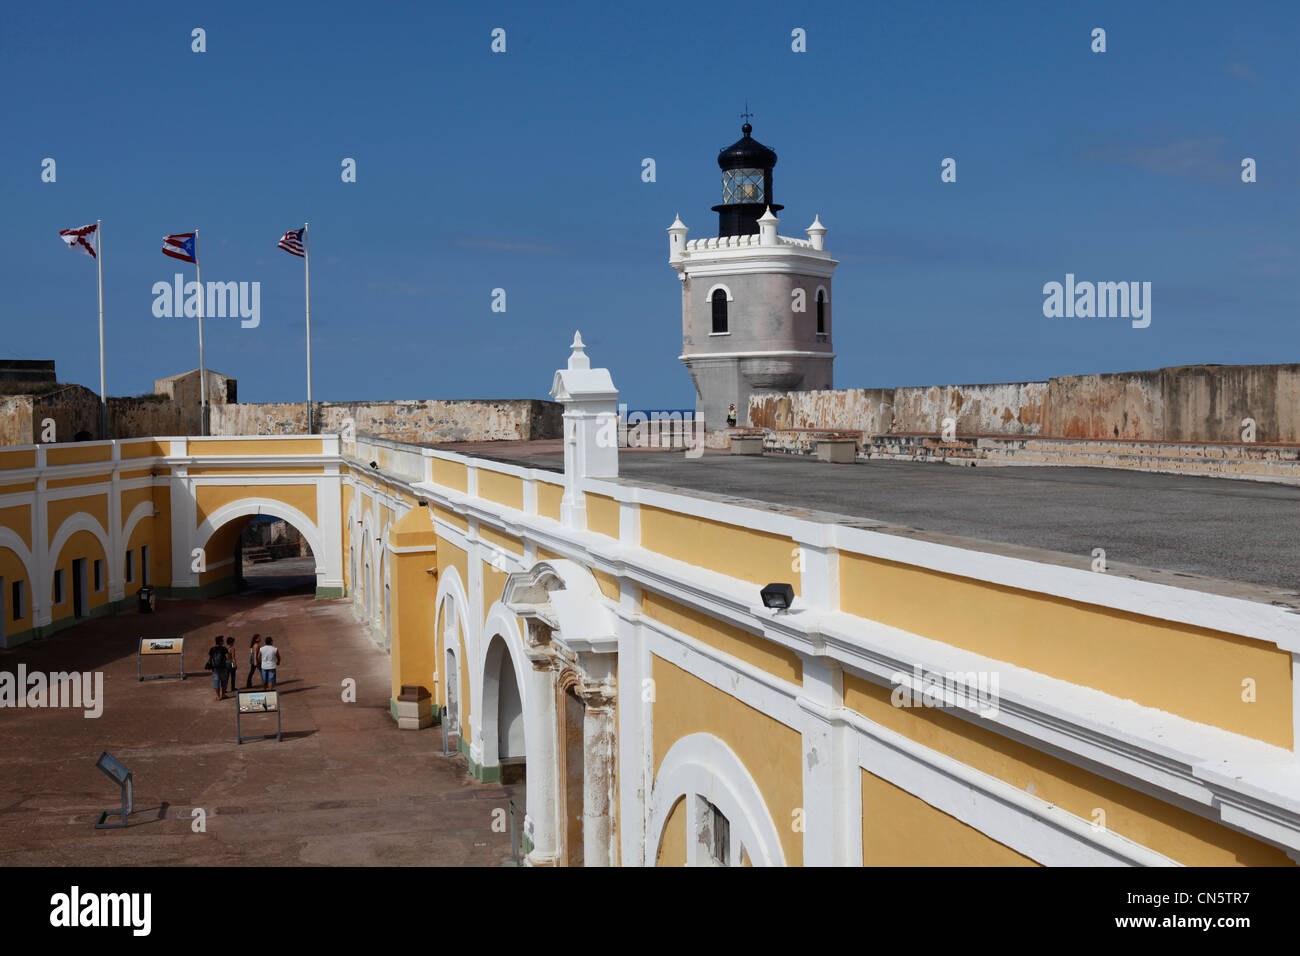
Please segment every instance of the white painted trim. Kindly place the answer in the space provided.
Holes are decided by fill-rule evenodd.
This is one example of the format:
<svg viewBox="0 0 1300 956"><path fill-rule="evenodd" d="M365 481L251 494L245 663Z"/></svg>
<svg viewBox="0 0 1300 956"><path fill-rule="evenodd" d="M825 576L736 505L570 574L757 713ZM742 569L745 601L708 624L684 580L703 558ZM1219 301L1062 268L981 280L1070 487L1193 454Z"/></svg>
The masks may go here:
<svg viewBox="0 0 1300 956"><path fill-rule="evenodd" d="M836 358L836 353L828 351L802 350L768 350L766 351L744 351L685 353L678 356L679 360L722 358L738 358L809 357L832 359Z"/></svg>
<svg viewBox="0 0 1300 956"><path fill-rule="evenodd" d="M725 294L726 301L729 303L734 301L734 297L729 287L723 283L716 283L706 292L705 300L711 305L714 294L717 290L721 289Z"/></svg>
<svg viewBox="0 0 1300 956"><path fill-rule="evenodd" d="M761 792L748 770L731 749L719 737L706 733L694 733L678 739L664 756L653 791L647 840L646 865L653 866L657 860L665 826L672 808L679 798L687 797L688 806L687 844L688 862L694 841L691 833L694 823L690 798L695 795L702 796L719 809L729 820L734 857L742 844L755 866L782 866L786 864L778 831Z"/></svg>
<svg viewBox="0 0 1300 956"><path fill-rule="evenodd" d="M1066 811L942 753L929 749L849 711L849 723L857 729L859 736L859 766L1017 852L1047 866L1178 866L1178 862L1109 830L1103 829Z"/></svg>
<svg viewBox="0 0 1300 956"><path fill-rule="evenodd" d="M54 572L63 547L74 533L84 530L89 532L100 542L106 561L112 553L109 535L94 517L85 512L76 512L65 519L54 535L47 553L49 564L47 580L43 582L47 596L51 593Z"/></svg>

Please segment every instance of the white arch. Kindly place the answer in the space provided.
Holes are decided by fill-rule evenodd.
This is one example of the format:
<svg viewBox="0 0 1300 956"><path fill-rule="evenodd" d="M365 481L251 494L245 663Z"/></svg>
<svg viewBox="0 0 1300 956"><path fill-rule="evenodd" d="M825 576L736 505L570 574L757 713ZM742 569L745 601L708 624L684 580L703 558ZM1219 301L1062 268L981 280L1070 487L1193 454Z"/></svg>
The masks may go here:
<svg viewBox="0 0 1300 956"><path fill-rule="evenodd" d="M207 517L194 533L195 546L206 549L207 543L217 531L232 520L246 516L270 515L289 522L306 538L315 558L318 573L324 568L325 548L323 537L318 526L300 510L283 502L259 497L250 497L225 505Z"/></svg>
<svg viewBox="0 0 1300 956"><path fill-rule="evenodd" d="M435 600L435 625L442 620L447 612L446 604L454 604L458 627L458 632L462 648L458 649L457 660L458 668L466 668L475 658L474 651L477 625L469 611L470 606L464 584L455 566L448 566L440 573L437 594ZM471 700L459 699L461 725L467 712L472 713ZM471 679L471 698L473 684Z"/></svg>
<svg viewBox="0 0 1300 956"><path fill-rule="evenodd" d="M0 526L0 547L6 547L17 555L27 574L28 588L34 591L38 581L33 571L35 564L35 557L20 536L10 528Z"/></svg>
<svg viewBox="0 0 1300 956"><path fill-rule="evenodd" d="M124 579L126 553L130 548L131 535L141 520L155 516L155 507L153 501L146 501L138 504L132 511L124 525L121 541L121 553L113 557L113 561L119 580Z"/></svg>
<svg viewBox="0 0 1300 956"><path fill-rule="evenodd" d="M825 285L818 285L814 293L813 302L816 303L817 299L817 294L820 293L824 296L824 301L828 306L830 303L830 299L829 292Z"/></svg>
<svg viewBox="0 0 1300 956"><path fill-rule="evenodd" d="M522 707L525 757L531 752L532 728L535 717L531 712L526 669L523 659L523 631L519 620L505 605L498 601L491 607L484 627L485 649L481 666L477 669L476 677L480 684L478 699L482 701L481 714L477 722L482 745L484 767L497 767L500 761L498 749L499 671L500 660L494 657L493 649L499 636L511 663Z"/></svg>
<svg viewBox="0 0 1300 956"><path fill-rule="evenodd" d="M85 512L77 512L67 518L60 526L51 543L49 551L49 572L47 578L43 583L46 597L51 595L54 576L62 549L70 537L78 531L88 531L94 535L101 545L106 561L111 560L112 548L107 534L96 518Z"/></svg>
<svg viewBox="0 0 1300 956"><path fill-rule="evenodd" d="M715 291L720 289L725 292L726 301L730 302L734 301L733 295L728 286L722 283L715 283L708 291L705 298L705 302L712 302Z"/></svg>
<svg viewBox="0 0 1300 956"><path fill-rule="evenodd" d="M686 812L693 813L692 798L698 795L709 801L727 817L731 828L733 853L742 845L755 866L780 866L785 864L779 833L759 789L743 763L721 739L709 733L694 733L676 741L665 756L654 785L651 801L646 861L652 867L657 859L669 813L679 798L687 797ZM694 820L688 819L688 855Z"/></svg>

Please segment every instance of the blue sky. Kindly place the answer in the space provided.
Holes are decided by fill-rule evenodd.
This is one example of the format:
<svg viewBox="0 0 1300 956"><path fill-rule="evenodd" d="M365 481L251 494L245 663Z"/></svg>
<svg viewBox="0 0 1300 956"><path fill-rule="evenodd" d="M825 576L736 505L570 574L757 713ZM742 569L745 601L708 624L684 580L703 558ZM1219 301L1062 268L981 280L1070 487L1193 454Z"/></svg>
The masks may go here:
<svg viewBox="0 0 1300 956"><path fill-rule="evenodd" d="M282 232L311 220L315 399L544 397L576 327L633 407L690 407L694 393L680 361L680 294L664 231L678 212L696 237L716 234L717 151L736 139L747 98L757 139L779 152L773 194L783 205L781 233L798 237L818 213L839 266L833 292L837 387L1013 381L1178 364L1300 362L1300 136L1296 123L1300 13L1293 3L1020 3L364 4L316 3L9 4L0 18L3 148L0 152L0 357L55 358L61 380L99 385L94 263L63 249L57 230L103 219L109 393L147 393L154 379L198 366L194 320L154 318L151 286L178 271L159 251L162 234L200 228L204 280L260 281L262 322L252 330L231 319L205 322L207 365L239 379L241 401L300 401L305 393L302 263L275 248ZM1152 282L1152 323L1044 318L1042 286L1070 272L1082 280ZM507 29L507 53L490 53L492 28ZM942 158L957 159L957 183L940 183ZM1107 53L1090 52L1092 28L1107 29ZM1240 161L1257 160L1258 183L1241 183ZM357 183L340 182L342 158L356 158ZM40 182L42 158L57 160L57 183ZM191 53L192 28L206 29L207 53ZM807 53L791 52L793 28L807 30ZM641 182L642 158L656 159L657 182ZM506 289L507 312L491 312L492 289Z"/></svg>

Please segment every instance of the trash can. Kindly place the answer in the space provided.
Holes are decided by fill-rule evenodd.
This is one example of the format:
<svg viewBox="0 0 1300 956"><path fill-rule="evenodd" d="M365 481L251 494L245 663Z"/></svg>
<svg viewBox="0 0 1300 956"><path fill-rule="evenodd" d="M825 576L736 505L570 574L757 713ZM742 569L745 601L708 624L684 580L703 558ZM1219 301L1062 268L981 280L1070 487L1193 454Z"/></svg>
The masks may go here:
<svg viewBox="0 0 1300 956"><path fill-rule="evenodd" d="M138 592L138 609L139 613L152 613L155 608L155 592L153 586L145 585L140 588Z"/></svg>

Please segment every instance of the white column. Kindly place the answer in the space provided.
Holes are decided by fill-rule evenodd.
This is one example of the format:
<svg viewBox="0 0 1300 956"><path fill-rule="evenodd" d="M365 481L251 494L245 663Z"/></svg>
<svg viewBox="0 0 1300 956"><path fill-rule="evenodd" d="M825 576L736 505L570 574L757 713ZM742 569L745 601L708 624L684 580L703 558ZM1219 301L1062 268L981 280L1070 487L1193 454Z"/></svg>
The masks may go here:
<svg viewBox="0 0 1300 956"><path fill-rule="evenodd" d="M191 552L195 546L197 513L193 479L188 478L186 465L173 465L169 485L170 497L172 573L171 588L197 587L200 581L199 574L192 570L193 557ZM184 443L173 442L173 454L176 450L175 445Z"/></svg>
<svg viewBox="0 0 1300 956"><path fill-rule="evenodd" d="M599 692L584 695L583 747L584 751L583 811L583 835L584 867L604 867L612 864L612 806L614 706L612 696Z"/></svg>
<svg viewBox="0 0 1300 956"><path fill-rule="evenodd" d="M525 831L534 845L527 859L534 865L557 865L559 856L558 836L560 830L557 773L557 710L554 672L547 667L540 669L534 664L525 678L530 685L525 699L530 703L532 725L536 731L529 739L526 776L527 809Z"/></svg>
<svg viewBox="0 0 1300 956"><path fill-rule="evenodd" d="M121 506L120 443L116 442L112 445L112 466L110 495L108 513L109 526L107 530L112 554L105 555L108 595L110 601L120 600L124 595L124 585L123 574L119 569L122 558L129 542L123 538Z"/></svg>
<svg viewBox="0 0 1300 956"><path fill-rule="evenodd" d="M35 450L35 465L37 474L34 493L32 517L32 553L36 580L29 583L33 627L43 627L50 624L52 612L50 587L52 562L58 557L49 555L48 508L45 447L38 445Z"/></svg>
<svg viewBox="0 0 1300 956"><path fill-rule="evenodd" d="M317 499L317 525L321 535L324 553L314 556L317 563L317 588L343 588L343 553L341 480L337 464L326 465L324 476L316 483ZM336 446L338 439L332 439Z"/></svg>

